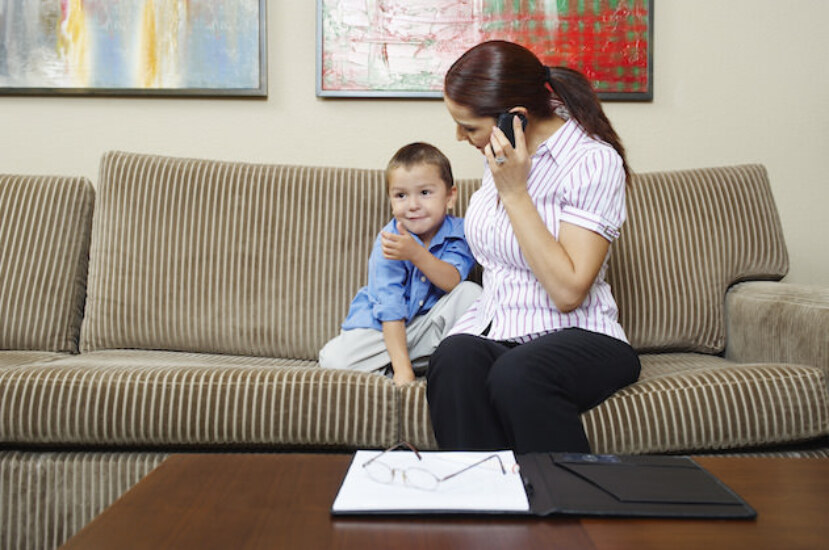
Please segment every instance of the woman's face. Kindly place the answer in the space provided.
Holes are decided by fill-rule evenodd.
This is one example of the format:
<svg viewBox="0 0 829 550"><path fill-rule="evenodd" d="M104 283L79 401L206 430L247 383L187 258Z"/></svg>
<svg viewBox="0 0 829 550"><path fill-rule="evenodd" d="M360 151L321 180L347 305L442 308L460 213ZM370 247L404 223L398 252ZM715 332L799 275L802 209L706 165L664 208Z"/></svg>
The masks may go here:
<svg viewBox="0 0 829 550"><path fill-rule="evenodd" d="M466 141L477 149L483 154L484 149L489 142L491 133L496 121L495 117L477 117L469 108L454 102L450 98L445 98L444 102L450 114L456 123L456 136L459 141Z"/></svg>

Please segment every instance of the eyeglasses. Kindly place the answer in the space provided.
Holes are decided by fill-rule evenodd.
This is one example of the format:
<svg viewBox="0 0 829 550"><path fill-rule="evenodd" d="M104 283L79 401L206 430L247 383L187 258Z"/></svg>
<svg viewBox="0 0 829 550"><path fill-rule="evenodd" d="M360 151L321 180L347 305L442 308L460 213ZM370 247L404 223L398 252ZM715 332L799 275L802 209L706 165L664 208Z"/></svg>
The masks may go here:
<svg viewBox="0 0 829 550"><path fill-rule="evenodd" d="M412 451L419 461L423 460L419 451L412 445L405 441L401 441L361 465L371 479L379 483L392 484L398 473L404 485L412 488L424 490L435 490L441 483L459 475L493 459L497 460L501 473L506 476L507 472L500 457L496 453L488 456L451 474L441 477L424 468L416 466L403 469L393 467L379 460L385 454L400 448L405 447Z"/></svg>

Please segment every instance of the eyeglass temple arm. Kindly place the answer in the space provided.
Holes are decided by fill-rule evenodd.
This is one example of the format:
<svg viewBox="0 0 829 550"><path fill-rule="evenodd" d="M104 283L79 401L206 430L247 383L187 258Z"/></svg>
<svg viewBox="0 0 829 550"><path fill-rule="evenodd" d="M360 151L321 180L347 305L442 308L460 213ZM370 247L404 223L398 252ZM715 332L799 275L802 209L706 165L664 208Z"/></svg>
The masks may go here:
<svg viewBox="0 0 829 550"><path fill-rule="evenodd" d="M506 470L501 459L497 454L493 454L478 461L458 471L448 475L440 479L439 481L443 482L469 470L493 458L497 460L501 470L502 474L506 475Z"/></svg>
<svg viewBox="0 0 829 550"><path fill-rule="evenodd" d="M422 460L420 453L413 445L406 441L399 441L399 442L373 457L362 465L364 468L382 456L387 453L395 450L402 447L406 447L415 454L418 460Z"/></svg>

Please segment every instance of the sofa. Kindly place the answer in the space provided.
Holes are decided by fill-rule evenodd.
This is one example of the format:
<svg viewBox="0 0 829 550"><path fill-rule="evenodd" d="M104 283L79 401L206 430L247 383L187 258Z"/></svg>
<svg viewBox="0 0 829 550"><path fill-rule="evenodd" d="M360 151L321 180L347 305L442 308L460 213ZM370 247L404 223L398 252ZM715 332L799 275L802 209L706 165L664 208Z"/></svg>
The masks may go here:
<svg viewBox="0 0 829 550"><path fill-rule="evenodd" d="M359 448L384 448L403 438L421 449L436 449L422 379L399 389L383 375L320 369L316 361L319 348L338 331L351 299L366 278L367 255L377 230L390 218L382 170L253 164L110 151L102 157L96 185L81 177L0 175L0 548L50 548L60 545L172 452L346 452ZM628 221L613 248L608 276L619 304L621 322L642 361L641 379L582 416L593 452L631 454L769 451L797 456L828 455L829 289L783 283L789 261L766 170L760 164L636 174L628 193ZM459 180L456 214L461 215L479 180Z"/></svg>

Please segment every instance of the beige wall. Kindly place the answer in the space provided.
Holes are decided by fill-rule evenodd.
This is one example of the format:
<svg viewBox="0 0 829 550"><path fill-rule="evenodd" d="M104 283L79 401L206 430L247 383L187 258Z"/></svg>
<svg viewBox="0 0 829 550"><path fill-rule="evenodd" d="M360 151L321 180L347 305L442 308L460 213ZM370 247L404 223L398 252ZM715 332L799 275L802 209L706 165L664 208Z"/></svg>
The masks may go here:
<svg viewBox="0 0 829 550"><path fill-rule="evenodd" d="M829 189L823 167L829 152L829 69L829 33L825 32L829 3L824 0L657 0L655 14L655 100L651 103L607 103L606 110L626 144L633 169L643 171L761 162L768 166L791 256L790 282L829 285L829 256L827 249ZM236 99L219 100L108 98L0 97L0 171L8 173L84 175L96 180L99 155L110 149L246 161L381 168L397 147L412 140L428 140L447 151L460 178L478 176L481 162L476 150L454 141L454 128L440 100L323 100L315 97L315 0L269 2L269 96L267 100Z"/></svg>

